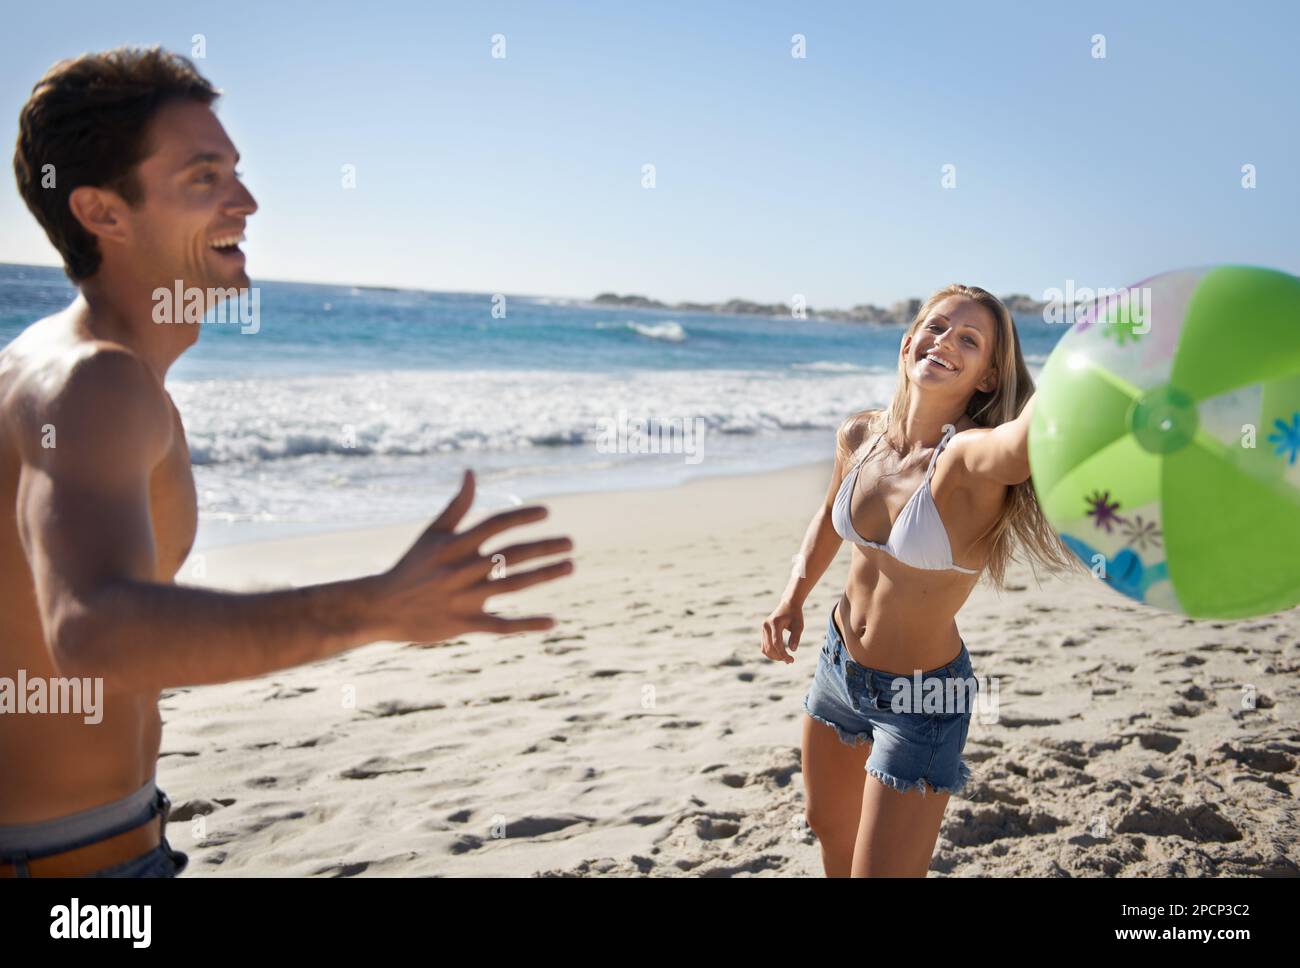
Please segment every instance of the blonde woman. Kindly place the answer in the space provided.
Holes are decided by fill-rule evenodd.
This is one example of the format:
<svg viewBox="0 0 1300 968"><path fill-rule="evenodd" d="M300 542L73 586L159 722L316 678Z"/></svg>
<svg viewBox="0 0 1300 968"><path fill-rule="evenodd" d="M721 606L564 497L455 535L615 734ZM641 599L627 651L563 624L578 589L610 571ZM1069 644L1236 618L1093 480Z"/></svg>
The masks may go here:
<svg viewBox="0 0 1300 968"><path fill-rule="evenodd" d="M814 513L801 547L802 569L796 569L778 606L762 625L762 652L771 660L792 662L804 625L802 606L846 539L854 544L846 588L831 613L803 721L802 756L808 822L819 839L827 876L926 876L950 793L962 790L971 773L962 758L978 684L954 618L984 570L999 588L1015 545L1052 570L1078 566L1042 516L1031 483L1026 444L1034 391L1011 315L1001 301L981 288L952 284L927 299L900 343L899 380L888 409L853 414L838 429L834 472L825 501Z"/></svg>

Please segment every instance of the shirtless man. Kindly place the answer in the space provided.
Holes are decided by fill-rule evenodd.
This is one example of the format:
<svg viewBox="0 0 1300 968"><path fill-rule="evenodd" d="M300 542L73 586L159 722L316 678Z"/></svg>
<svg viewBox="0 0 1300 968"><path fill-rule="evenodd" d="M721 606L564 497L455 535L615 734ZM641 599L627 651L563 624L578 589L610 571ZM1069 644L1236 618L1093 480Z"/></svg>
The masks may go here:
<svg viewBox="0 0 1300 968"><path fill-rule="evenodd" d="M120 49L56 64L37 85L21 115L15 167L21 193L61 255L80 294L67 309L35 323L0 352L0 584L0 677L102 679L102 721L91 725L81 714L0 715L0 876L84 875L173 876L188 860L165 841L167 799L153 784L161 737L160 690L256 677L382 640L441 641L470 632L511 633L549 629L551 617L504 618L484 610L486 598L556 579L574 570L570 559L492 580L493 554L479 548L492 537L547 517L543 506L514 508L457 533L474 497L473 475L467 471L458 494L399 561L382 575L282 591L239 595L174 584L196 534L196 493L181 419L163 384L168 368L199 337L197 325L157 325L154 289L249 287L237 243L257 205L234 169L239 155L210 107L218 94L187 60L164 52ZM507 566L572 550L568 537L516 543L499 550Z"/></svg>

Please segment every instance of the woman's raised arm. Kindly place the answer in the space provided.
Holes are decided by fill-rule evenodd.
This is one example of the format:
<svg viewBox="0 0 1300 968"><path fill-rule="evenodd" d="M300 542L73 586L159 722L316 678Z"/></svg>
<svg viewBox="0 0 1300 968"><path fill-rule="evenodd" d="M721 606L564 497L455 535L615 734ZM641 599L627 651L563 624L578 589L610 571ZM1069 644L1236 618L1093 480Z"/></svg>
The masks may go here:
<svg viewBox="0 0 1300 968"><path fill-rule="evenodd" d="M955 436L950 447L957 455L966 472L976 477L990 479L1010 487L1027 481L1031 474L1028 455L1028 436L1036 395L1031 395L1017 417L996 427L969 430Z"/></svg>

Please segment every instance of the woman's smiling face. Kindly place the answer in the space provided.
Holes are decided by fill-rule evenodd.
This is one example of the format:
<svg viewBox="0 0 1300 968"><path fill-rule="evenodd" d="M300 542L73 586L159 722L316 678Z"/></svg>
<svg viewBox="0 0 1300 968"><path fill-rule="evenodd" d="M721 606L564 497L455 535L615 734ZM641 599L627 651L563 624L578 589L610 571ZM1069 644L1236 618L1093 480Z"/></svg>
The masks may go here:
<svg viewBox="0 0 1300 968"><path fill-rule="evenodd" d="M987 308L963 296L954 295L940 301L904 342L901 351L909 378L918 389L943 389L955 395L968 396L978 390L987 391L995 386L990 369L996 337L996 320Z"/></svg>

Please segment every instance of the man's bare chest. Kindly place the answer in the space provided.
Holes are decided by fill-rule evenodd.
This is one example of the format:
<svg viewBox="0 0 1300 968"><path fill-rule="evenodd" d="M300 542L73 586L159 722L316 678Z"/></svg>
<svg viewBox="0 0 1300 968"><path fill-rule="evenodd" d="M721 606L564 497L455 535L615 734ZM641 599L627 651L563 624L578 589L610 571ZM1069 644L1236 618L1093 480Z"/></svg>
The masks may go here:
<svg viewBox="0 0 1300 968"><path fill-rule="evenodd" d="M197 498L188 448L178 417L173 444L161 462L155 466L150 478L150 512L155 544L159 580L172 580L192 548L197 528Z"/></svg>

